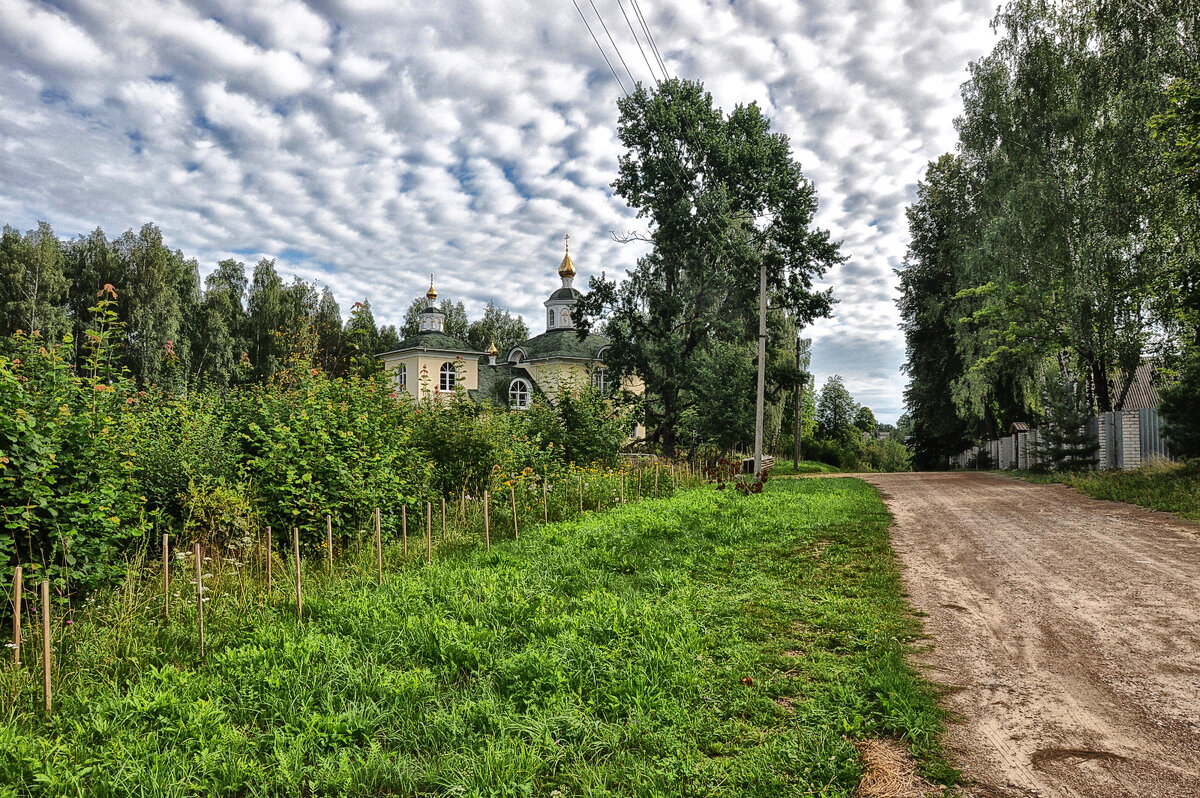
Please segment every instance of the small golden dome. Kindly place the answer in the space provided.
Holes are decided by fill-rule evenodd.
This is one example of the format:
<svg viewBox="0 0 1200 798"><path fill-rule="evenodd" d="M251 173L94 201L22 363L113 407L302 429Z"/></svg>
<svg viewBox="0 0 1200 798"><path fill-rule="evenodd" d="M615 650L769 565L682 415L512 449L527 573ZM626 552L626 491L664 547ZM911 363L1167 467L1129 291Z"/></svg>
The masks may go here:
<svg viewBox="0 0 1200 798"><path fill-rule="evenodd" d="M427 297L431 302L435 300L437 296L437 292L434 286L433 275L431 272L430 279L430 286L426 294Z"/></svg>
<svg viewBox="0 0 1200 798"><path fill-rule="evenodd" d="M499 353L494 341L492 341L488 350L487 353L489 356L494 357L498 355Z"/></svg>
<svg viewBox="0 0 1200 798"><path fill-rule="evenodd" d="M559 276L563 278L573 278L576 273L575 266L569 254L569 234L564 235L566 252L558 270Z"/></svg>

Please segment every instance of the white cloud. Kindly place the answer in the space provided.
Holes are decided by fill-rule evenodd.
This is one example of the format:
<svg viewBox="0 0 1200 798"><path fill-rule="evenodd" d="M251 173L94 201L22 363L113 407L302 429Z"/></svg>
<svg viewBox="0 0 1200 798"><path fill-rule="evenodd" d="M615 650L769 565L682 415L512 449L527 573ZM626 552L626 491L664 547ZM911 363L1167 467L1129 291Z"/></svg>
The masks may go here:
<svg viewBox="0 0 1200 798"><path fill-rule="evenodd" d="M541 301L553 289L565 231L582 274L621 275L643 250L608 238L642 226L610 189L621 150L615 132L620 91L573 7L463 0L416 4L359 0L75 0L60 10L17 0L0 0L0 108L0 221L26 229L45 218L65 237L103 226L110 235L155 220L172 246L198 258L205 273L223 258L278 257L280 272L331 285L345 311L356 300L369 297L378 320L395 324L435 270L443 293L478 314L490 298L526 316L533 330L541 329ZM825 4L769 0L732 4L716 0L641 3L671 73L702 80L723 107L755 100L787 136L820 198L818 224L829 229L850 260L825 278L841 298L836 317L814 326L814 369L842 374L855 396L890 421L900 410L902 347L892 295L907 236L903 210L926 163L951 145L965 63L990 48L990 0ZM597 2L636 79L652 79L616 3ZM608 39L584 6L606 49Z"/></svg>

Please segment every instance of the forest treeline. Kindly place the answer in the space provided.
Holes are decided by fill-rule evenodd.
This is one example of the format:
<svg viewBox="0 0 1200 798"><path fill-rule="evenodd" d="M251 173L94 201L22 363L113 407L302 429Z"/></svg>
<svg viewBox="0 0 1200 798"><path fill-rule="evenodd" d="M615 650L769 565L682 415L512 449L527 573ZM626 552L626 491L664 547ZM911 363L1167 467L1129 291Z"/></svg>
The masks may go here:
<svg viewBox="0 0 1200 798"><path fill-rule="evenodd" d="M908 213L911 241L902 270L900 307L907 344L908 403L916 464L932 468L975 441L1002 433L1014 421L1044 422L1054 394L1069 394L1075 411L1092 414L1122 408L1136 368L1154 362L1172 439L1178 453L1200 453L1200 283L1200 60L1196 36L1200 7L1196 2L1052 2L1015 0L999 12L995 23L1001 39L989 55L970 66L956 148L929 165Z"/></svg>
<svg viewBox="0 0 1200 798"><path fill-rule="evenodd" d="M106 285L114 287L116 319L125 331L120 344L120 361L140 386L153 384L172 391L203 385L220 388L266 382L295 353L310 347L316 364L330 375L372 374L378 367L375 355L396 348L402 339L417 332L416 314L426 303L424 296L413 298L401 328L376 323L368 298L354 304L345 320L332 291L294 277L288 282L278 272L275 260L265 258L249 269L240 261L225 259L201 281L199 263L167 245L158 227L150 222L110 240L101 229L73 239L60 239L48 223L23 233L7 224L0 235L0 336L6 339L17 331L38 332L45 341L58 342L69 333L79 355L93 308ZM493 339L503 349L529 336L522 318L489 304L482 317L470 323L462 303L442 302L449 332L483 352Z"/></svg>

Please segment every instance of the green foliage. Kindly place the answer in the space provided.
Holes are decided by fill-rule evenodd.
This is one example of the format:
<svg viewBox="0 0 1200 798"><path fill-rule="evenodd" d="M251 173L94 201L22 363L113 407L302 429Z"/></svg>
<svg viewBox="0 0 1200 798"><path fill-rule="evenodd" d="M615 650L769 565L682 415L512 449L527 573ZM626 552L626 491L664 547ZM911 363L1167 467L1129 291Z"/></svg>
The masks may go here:
<svg viewBox="0 0 1200 798"><path fill-rule="evenodd" d="M323 538L323 517L328 512L340 528L363 523L374 507L412 502L425 494L428 474L421 464L423 454L411 443L414 408L406 398L393 393L387 378L333 378L317 369L294 365L276 374L268 385L254 387L229 398L242 453L240 468L254 495L264 522L280 528L296 526L313 540Z"/></svg>
<svg viewBox="0 0 1200 798"><path fill-rule="evenodd" d="M1123 470L1100 470L1080 472L1057 472L1051 475L1023 475L1031 481L1052 481L1066 484L1078 491L1094 498L1128 503L1175 514L1196 521L1200 521L1200 467L1194 462L1188 464L1157 460L1137 469Z"/></svg>
<svg viewBox="0 0 1200 798"><path fill-rule="evenodd" d="M553 441L561 448L559 455L563 461L581 466L595 464L604 467L616 467L620 452L628 440L634 406L603 395L591 385L580 388L563 384L553 397L538 396L524 415L527 429L545 443Z"/></svg>
<svg viewBox="0 0 1200 798"><path fill-rule="evenodd" d="M1146 358L1168 363L1200 340L1200 294L1197 290L1199 228L1189 157L1196 105L1188 76L1194 75L1195 7L1186 3L1047 3L1013 0L999 10L995 24L1001 37L992 52L970 67L956 151L931 164L908 216L912 238L901 276L901 310L908 348L906 400L912 415L918 464L926 468L967 447L968 440L998 436L1014 421L1028 421L1040 411L1047 362L1061 357L1067 373L1084 387L1082 399L1092 414L1120 408L1114 385L1125 383Z"/></svg>
<svg viewBox="0 0 1200 798"><path fill-rule="evenodd" d="M711 367L719 367L731 353L716 344L746 345L756 334L759 265L766 269L771 305L790 321L793 336L775 337L776 342L794 340L795 327L829 314L831 294L813 290L812 281L842 258L827 232L811 226L817 205L815 191L792 158L786 137L770 132L770 123L755 105L739 106L727 115L713 105L711 97L698 82L670 79L652 90L642 86L620 102L619 136L625 148L614 189L650 226L645 239L653 246L623 283L592 277L589 294L577 305L575 323L585 330L601 319L611 343L605 359L617 379L634 373L645 382L649 439L673 457L685 414L698 404L712 378Z"/></svg>
<svg viewBox="0 0 1200 798"><path fill-rule="evenodd" d="M72 365L72 340L57 344L21 332L10 340L11 356L0 356L0 505L6 533L0 537L0 559L7 565L23 564L32 577L51 579L58 591L98 586L123 571L124 558L143 531L143 502L120 430L135 397L131 380L113 368L110 355L118 328L111 290L93 306L93 325L88 329L82 377Z"/></svg>
<svg viewBox="0 0 1200 798"><path fill-rule="evenodd" d="M500 353L506 353L519 343L529 338L529 330L523 319L497 307L494 302L489 301L481 318L471 323L467 330L466 341L473 351L486 352L493 342Z"/></svg>
<svg viewBox="0 0 1200 798"><path fill-rule="evenodd" d="M827 380L821 391L816 407L817 437L844 443L851 442L861 438L860 431L854 426L858 415L859 405L845 387L841 375L832 375Z"/></svg>
<svg viewBox="0 0 1200 798"><path fill-rule="evenodd" d="M376 585L373 557L339 559L335 572L305 567L307 620L297 624L291 603L218 559L205 564L207 659L197 657L191 561L176 565L171 622L161 622L157 575L140 582L135 569L125 584L72 612L73 626L57 641L57 711L46 720L41 716L36 651L28 669L0 668L0 788L20 794L156 795L179 794L331 795L434 794L481 796L576 795L851 796L861 773L852 740L887 735L906 741L929 776L953 784L936 746L942 720L931 689L904 660L920 626L906 608L887 536L888 516L875 491L857 480L779 480L751 499L705 490L534 529L489 550L447 547L426 567L388 548L384 585Z"/></svg>
<svg viewBox="0 0 1200 798"><path fill-rule="evenodd" d="M1170 443L1172 452L1183 457L1200 458L1200 352L1186 362L1182 372L1174 383L1162 389L1160 409L1166 423L1164 431Z"/></svg>
<svg viewBox="0 0 1200 798"><path fill-rule="evenodd" d="M1052 471L1076 471L1094 468L1098 461L1099 440L1089 424L1091 415L1083 401L1078 387L1060 376L1047 382L1043 399L1045 411L1045 422L1038 430L1038 439L1035 447L1040 467Z"/></svg>

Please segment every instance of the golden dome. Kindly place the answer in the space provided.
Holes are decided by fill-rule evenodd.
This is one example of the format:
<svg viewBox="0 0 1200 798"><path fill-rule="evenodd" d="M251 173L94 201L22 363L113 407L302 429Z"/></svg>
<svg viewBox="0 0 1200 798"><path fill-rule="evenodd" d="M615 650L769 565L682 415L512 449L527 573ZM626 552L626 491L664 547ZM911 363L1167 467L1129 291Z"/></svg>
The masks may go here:
<svg viewBox="0 0 1200 798"><path fill-rule="evenodd" d="M564 235L566 252L558 270L559 276L563 278L573 278L576 273L575 266L569 254L569 234Z"/></svg>
<svg viewBox="0 0 1200 798"><path fill-rule="evenodd" d="M492 341L488 350L487 353L489 356L494 357L498 355L499 353L494 341Z"/></svg>
<svg viewBox="0 0 1200 798"><path fill-rule="evenodd" d="M437 296L437 292L434 286L433 278L433 274L431 272L430 279L430 286L426 294L427 297L431 302L435 300Z"/></svg>

